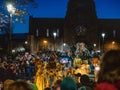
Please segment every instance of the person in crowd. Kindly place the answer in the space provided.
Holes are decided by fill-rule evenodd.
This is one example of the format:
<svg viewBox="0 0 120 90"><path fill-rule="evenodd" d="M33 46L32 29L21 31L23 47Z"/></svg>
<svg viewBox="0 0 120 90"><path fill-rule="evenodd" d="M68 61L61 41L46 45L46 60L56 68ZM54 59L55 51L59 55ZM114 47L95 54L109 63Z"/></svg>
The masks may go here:
<svg viewBox="0 0 120 90"><path fill-rule="evenodd" d="M49 87L47 87L43 90L53 90Z"/></svg>
<svg viewBox="0 0 120 90"><path fill-rule="evenodd" d="M100 65L100 70L98 74L98 79L96 87L95 86L94 90L120 90L120 50L111 50L107 52L104 54L104 55Z"/></svg>
<svg viewBox="0 0 120 90"><path fill-rule="evenodd" d="M4 82L0 81L0 90L3 90L3 83Z"/></svg>
<svg viewBox="0 0 120 90"><path fill-rule="evenodd" d="M93 85L94 87L93 83L94 84L87 75L81 75L80 80L80 84L78 84L78 90L93 90Z"/></svg>
<svg viewBox="0 0 120 90"><path fill-rule="evenodd" d="M60 88L60 90L77 90L77 85L75 81L73 81L75 80L70 77L65 77L61 83Z"/></svg>
<svg viewBox="0 0 120 90"><path fill-rule="evenodd" d="M87 59L83 61L83 63L85 66L86 72L88 76L91 71L90 64L89 66L88 59Z"/></svg>
<svg viewBox="0 0 120 90"><path fill-rule="evenodd" d="M63 80L57 80L54 85L54 90L60 90L60 85L62 81Z"/></svg>
<svg viewBox="0 0 120 90"><path fill-rule="evenodd" d="M6 72L7 76L6 74L7 78L8 79L16 80L17 78L17 74L16 69L13 63L11 64L9 64L7 69Z"/></svg>
<svg viewBox="0 0 120 90"><path fill-rule="evenodd" d="M100 61L99 56L95 56L91 59L93 60L91 61L93 66L95 67L99 65Z"/></svg>
<svg viewBox="0 0 120 90"><path fill-rule="evenodd" d="M19 67L19 72L20 70L19 75L20 80L21 79L25 79L26 74L24 73L26 73L25 70L26 66L25 61L21 61Z"/></svg>
<svg viewBox="0 0 120 90"><path fill-rule="evenodd" d="M14 80L8 79L4 81L4 86L3 84L4 90L8 90L9 84L10 86L13 82L14 84Z"/></svg>
<svg viewBox="0 0 120 90"><path fill-rule="evenodd" d="M73 66L73 61L72 52L68 52L67 57L68 55L68 59L69 67Z"/></svg>
<svg viewBox="0 0 120 90"><path fill-rule="evenodd" d="M98 60L99 60L98 56L94 56L90 59L89 60L91 71L91 72L89 73L94 74L94 71L97 64L98 66Z"/></svg>
<svg viewBox="0 0 120 90"><path fill-rule="evenodd" d="M44 82L46 81L44 80L45 78L45 74L44 73L46 72L43 68L42 62L39 62L38 67L37 65L38 70L37 70L35 79L35 83L38 89L39 90L43 90L45 88L45 84L48 84Z"/></svg>
<svg viewBox="0 0 120 90"><path fill-rule="evenodd" d="M30 80L27 80L27 84L28 83L32 86L33 90L38 90L38 89L35 83ZM34 80L33 79L33 81L34 81Z"/></svg>
<svg viewBox="0 0 120 90"><path fill-rule="evenodd" d="M82 63L82 59L80 58L78 54L76 54L76 56L73 61L73 65L75 68L79 68L80 67Z"/></svg>
<svg viewBox="0 0 120 90"><path fill-rule="evenodd" d="M33 90L33 89L30 84L24 81L15 81L15 82L9 85L8 90Z"/></svg>
<svg viewBox="0 0 120 90"><path fill-rule="evenodd" d="M5 69L4 63L0 63L0 80L2 83L5 79L6 78L5 75L6 67Z"/></svg>
<svg viewBox="0 0 120 90"><path fill-rule="evenodd" d="M75 74L81 73L79 74L83 75L86 74L84 75L89 75L90 71L91 71L90 66L91 65L89 65L87 60L84 60L84 62L79 68L75 70Z"/></svg>
<svg viewBox="0 0 120 90"><path fill-rule="evenodd" d="M9 75L7 71L9 70L7 70L8 68L8 64L6 60L5 60L1 63L0 64L0 81L4 82L7 78L8 79L9 76L7 75Z"/></svg>

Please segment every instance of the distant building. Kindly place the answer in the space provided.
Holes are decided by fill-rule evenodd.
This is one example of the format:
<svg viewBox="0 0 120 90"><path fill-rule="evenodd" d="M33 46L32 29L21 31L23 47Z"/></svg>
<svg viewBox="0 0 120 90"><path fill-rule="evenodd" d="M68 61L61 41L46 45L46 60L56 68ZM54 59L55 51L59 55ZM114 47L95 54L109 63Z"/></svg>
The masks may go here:
<svg viewBox="0 0 120 90"><path fill-rule="evenodd" d="M32 37L33 41L33 43L31 43L33 47L31 47L33 52L33 50L39 51L37 50L41 49L51 49L53 50L59 46L57 45L60 45L63 41L64 37L63 39L64 34L63 36L64 32L64 19L62 18L34 18L30 17L30 26L29 31L30 29L29 33L30 31L30 37ZM49 44L45 45L44 41L45 39L48 43ZM54 33L56 34L54 37Z"/></svg>
<svg viewBox="0 0 120 90"><path fill-rule="evenodd" d="M31 36L35 39L33 40L37 43L34 43L33 48L36 47L36 51L37 50L43 46L42 42L41 40L46 39L50 41L51 45L54 44L54 39L53 32L59 32L58 36L56 37L56 41L55 41L57 45L61 45L59 44L64 43L71 45L70 46L75 44L78 42L84 42L92 46L95 42L96 44L96 46L100 48L103 43L103 39L101 35L104 31L105 35L104 40L104 44L106 44L108 42L117 41L115 42L120 43L120 19L98 19L96 13L95 7L94 0L69 0L69 1L65 18L34 18L30 17L30 31L29 31ZM49 48L51 48L50 45Z"/></svg>
<svg viewBox="0 0 120 90"><path fill-rule="evenodd" d="M98 21L95 9L95 5L93 0L69 0L68 6L65 18L65 32L64 32L66 37L65 38L65 42L74 44L78 42L89 42L90 40L88 39L91 39L87 37L90 36L92 30L93 32L93 29L96 34L95 29L97 25L97 21ZM67 37L68 31L70 32L69 37ZM72 38L69 38L70 37Z"/></svg>

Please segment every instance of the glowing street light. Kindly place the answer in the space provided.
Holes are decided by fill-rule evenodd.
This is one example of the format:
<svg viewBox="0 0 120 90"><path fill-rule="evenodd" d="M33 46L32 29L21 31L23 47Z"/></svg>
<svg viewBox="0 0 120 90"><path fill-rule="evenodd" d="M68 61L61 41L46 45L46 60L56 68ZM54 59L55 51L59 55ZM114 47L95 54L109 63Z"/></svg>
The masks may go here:
<svg viewBox="0 0 120 90"><path fill-rule="evenodd" d="M53 32L54 39L55 41L57 34L56 32ZM54 50L55 52L56 44L54 40L54 42Z"/></svg>
<svg viewBox="0 0 120 90"><path fill-rule="evenodd" d="M102 35L103 40L104 42L105 34L105 33L100 34Z"/></svg>
<svg viewBox="0 0 120 90"><path fill-rule="evenodd" d="M10 19L10 25L9 38L9 51L11 55L12 53L12 17L15 12L16 9L14 8L12 4L8 4L7 7L8 13L9 11Z"/></svg>
<svg viewBox="0 0 120 90"><path fill-rule="evenodd" d="M12 4L8 4L7 7L7 9L10 14L11 17L15 12L16 9L14 8Z"/></svg>
<svg viewBox="0 0 120 90"><path fill-rule="evenodd" d="M63 46L66 46L66 43L63 43Z"/></svg>
<svg viewBox="0 0 120 90"><path fill-rule="evenodd" d="M67 44L65 43L63 43L63 47L62 48L63 50L61 51L65 51L66 49Z"/></svg>
<svg viewBox="0 0 120 90"><path fill-rule="evenodd" d="M103 48L103 52L104 50L104 43L105 33L102 33L101 35L103 39L103 46L102 44Z"/></svg>
<svg viewBox="0 0 120 90"><path fill-rule="evenodd" d="M57 33L55 32L53 33L54 39L55 39L57 35Z"/></svg>
<svg viewBox="0 0 120 90"><path fill-rule="evenodd" d="M96 43L94 43L93 46L96 47Z"/></svg>
<svg viewBox="0 0 120 90"><path fill-rule="evenodd" d="M25 41L26 46L28 43L28 41Z"/></svg>

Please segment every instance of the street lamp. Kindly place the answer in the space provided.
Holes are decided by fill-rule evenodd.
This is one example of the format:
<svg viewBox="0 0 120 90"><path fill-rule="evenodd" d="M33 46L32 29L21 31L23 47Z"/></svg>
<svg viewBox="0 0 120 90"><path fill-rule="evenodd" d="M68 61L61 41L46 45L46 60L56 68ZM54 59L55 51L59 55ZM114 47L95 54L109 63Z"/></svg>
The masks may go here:
<svg viewBox="0 0 120 90"><path fill-rule="evenodd" d="M65 51L66 45L66 43L63 43L63 51Z"/></svg>
<svg viewBox="0 0 120 90"><path fill-rule="evenodd" d="M96 44L96 43L93 44L94 48L95 50L97 45Z"/></svg>
<svg viewBox="0 0 120 90"><path fill-rule="evenodd" d="M94 43L93 46L96 47L96 43Z"/></svg>
<svg viewBox="0 0 120 90"><path fill-rule="evenodd" d="M55 32L53 33L54 39L56 39L57 33Z"/></svg>
<svg viewBox="0 0 120 90"><path fill-rule="evenodd" d="M8 4L7 7L8 13L9 11L10 19L10 23L9 36L9 53L12 54L12 18L15 12L15 9L12 4Z"/></svg>
<svg viewBox="0 0 120 90"><path fill-rule="evenodd" d="M63 43L63 46L66 46L66 43Z"/></svg>
<svg viewBox="0 0 120 90"><path fill-rule="evenodd" d="M26 40L25 42L26 46L28 43Z"/></svg>
<svg viewBox="0 0 120 90"><path fill-rule="evenodd" d="M102 36L104 42L105 33L102 33Z"/></svg>
<svg viewBox="0 0 120 90"><path fill-rule="evenodd" d="M101 35L103 39L103 48L102 46L104 52L104 43L105 33L102 33Z"/></svg>
<svg viewBox="0 0 120 90"><path fill-rule="evenodd" d="M55 41L57 34L56 32L55 32L53 33L54 39ZM54 50L55 52L56 45L54 40Z"/></svg>

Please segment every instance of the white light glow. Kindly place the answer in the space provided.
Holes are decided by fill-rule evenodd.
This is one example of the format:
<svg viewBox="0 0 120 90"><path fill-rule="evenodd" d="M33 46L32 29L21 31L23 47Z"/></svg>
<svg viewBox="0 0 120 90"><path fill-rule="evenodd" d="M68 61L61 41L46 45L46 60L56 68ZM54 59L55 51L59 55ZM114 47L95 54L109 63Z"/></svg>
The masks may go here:
<svg viewBox="0 0 120 90"><path fill-rule="evenodd" d="M102 37L104 38L105 37L105 33L102 33Z"/></svg>
<svg viewBox="0 0 120 90"><path fill-rule="evenodd" d="M16 9L14 8L12 4L8 4L7 7L8 12L13 15L14 14Z"/></svg>
<svg viewBox="0 0 120 90"><path fill-rule="evenodd" d="M66 43L64 43L63 46L66 46Z"/></svg>
<svg viewBox="0 0 120 90"><path fill-rule="evenodd" d="M56 37L57 33L53 32L55 33L53 33L54 37Z"/></svg>

